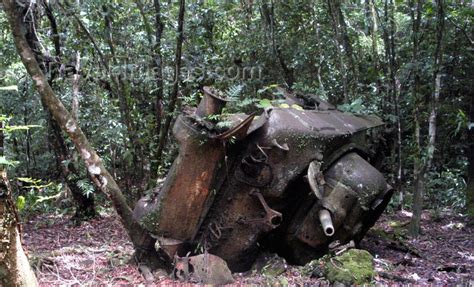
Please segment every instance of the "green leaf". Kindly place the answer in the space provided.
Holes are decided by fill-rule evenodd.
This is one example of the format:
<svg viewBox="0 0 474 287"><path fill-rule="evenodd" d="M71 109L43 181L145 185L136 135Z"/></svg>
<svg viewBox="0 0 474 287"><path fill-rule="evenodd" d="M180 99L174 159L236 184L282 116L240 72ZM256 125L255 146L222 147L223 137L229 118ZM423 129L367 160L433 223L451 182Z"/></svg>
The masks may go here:
<svg viewBox="0 0 474 287"><path fill-rule="evenodd" d="M50 196L39 196L37 200L36 200L34 204L35 204L35 205L43 202L46 201L53 199L59 198L61 195L61 194L59 191L58 193Z"/></svg>
<svg viewBox="0 0 474 287"><path fill-rule="evenodd" d="M25 197L20 195L20 197L19 195L16 201L16 205L17 209L21 211L23 209L24 209L26 202Z"/></svg>
<svg viewBox="0 0 474 287"><path fill-rule="evenodd" d="M260 99L258 106L261 108L265 108L272 107L271 101L268 99L262 99L261 101Z"/></svg>
<svg viewBox="0 0 474 287"><path fill-rule="evenodd" d="M0 156L0 165L13 166L19 163L20 162L14 161L7 160L5 156Z"/></svg>
<svg viewBox="0 0 474 287"><path fill-rule="evenodd" d="M18 91L18 86L16 85L12 85L10 86L0 87L0 90L11 91Z"/></svg>
<svg viewBox="0 0 474 287"><path fill-rule="evenodd" d="M30 130L28 129L33 128L42 127L39 125L22 125L20 126L7 126L1 129L0 130L5 130L3 131L9 132L21 130Z"/></svg>
<svg viewBox="0 0 474 287"><path fill-rule="evenodd" d="M18 177L17 180L22 182L34 184L37 184L41 182L41 180L36 180L31 178L25 177Z"/></svg>

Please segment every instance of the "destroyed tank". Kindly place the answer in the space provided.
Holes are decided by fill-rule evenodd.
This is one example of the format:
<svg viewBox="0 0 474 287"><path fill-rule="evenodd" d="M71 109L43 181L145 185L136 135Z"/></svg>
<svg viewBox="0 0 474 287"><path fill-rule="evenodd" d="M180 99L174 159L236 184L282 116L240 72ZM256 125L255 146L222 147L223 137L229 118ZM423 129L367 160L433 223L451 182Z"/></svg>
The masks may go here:
<svg viewBox="0 0 474 287"><path fill-rule="evenodd" d="M179 152L162 186L147 195L139 201L134 211L134 216L157 240L155 246L166 256L163 260L172 262L174 257L207 252L225 260L232 271L237 272L248 270L262 250L278 253L292 264L304 264L327 253L331 246L359 241L382 213L389 201L393 191L376 167L383 157L385 124L376 116L356 115L342 112L313 95L301 95L284 91L286 104L275 107L265 108L261 114L237 114L225 115L225 120L231 123L231 127L221 133L217 128L218 124L213 119L220 114L227 101L215 90L205 86L203 98L198 107L179 116L174 124L173 133L179 145Z"/></svg>

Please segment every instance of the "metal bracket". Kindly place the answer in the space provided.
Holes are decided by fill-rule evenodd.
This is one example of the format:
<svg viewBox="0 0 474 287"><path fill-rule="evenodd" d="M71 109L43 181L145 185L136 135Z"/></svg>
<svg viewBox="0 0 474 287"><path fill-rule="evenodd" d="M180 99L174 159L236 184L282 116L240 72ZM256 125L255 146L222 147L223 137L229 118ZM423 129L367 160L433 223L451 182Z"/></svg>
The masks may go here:
<svg viewBox="0 0 474 287"><path fill-rule="evenodd" d="M256 224L263 224L271 229L275 229L276 228L281 224L282 220L282 214L279 212L269 207L263 196L260 192L255 189L253 189L249 194L253 196L256 196L262 205L266 213L264 217L252 219L242 220L243 223L247 223L247 224L251 223Z"/></svg>

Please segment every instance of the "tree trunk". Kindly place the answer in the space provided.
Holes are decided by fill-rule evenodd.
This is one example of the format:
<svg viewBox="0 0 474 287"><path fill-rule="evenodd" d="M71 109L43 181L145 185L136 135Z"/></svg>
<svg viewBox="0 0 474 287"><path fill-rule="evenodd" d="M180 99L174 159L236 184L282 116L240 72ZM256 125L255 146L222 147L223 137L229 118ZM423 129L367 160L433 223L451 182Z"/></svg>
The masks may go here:
<svg viewBox="0 0 474 287"><path fill-rule="evenodd" d="M266 3L262 3L261 8L262 13L262 17L265 22L267 29L268 36L272 44L272 51L278 62L283 74L283 78L287 85L290 90L295 82L294 70L287 65L287 64L281 48L276 38L275 32L276 28L276 24L274 7L274 3L272 0L270 6Z"/></svg>
<svg viewBox="0 0 474 287"><path fill-rule="evenodd" d="M50 143L52 144L56 160L56 164L62 180L70 189L75 205L75 214L72 219L79 221L95 217L94 194L85 195L78 184L79 174L75 167L60 128L49 111L45 103L42 101L43 110L45 110L48 122L48 135ZM55 55L58 60L61 59L61 46L56 19L51 8L47 2L43 1L42 3L51 26L53 43L55 48ZM79 85L80 57L78 52L77 56L73 84L73 92L72 115L77 122ZM43 67L45 73L50 75L48 82L51 87L55 78L59 75L58 71L59 65L56 67L40 62L40 66ZM31 48L38 41L35 36L35 41L27 40ZM42 62L43 55L34 54L37 60ZM29 35L35 35L30 30ZM33 28L28 25L27 29ZM33 49L38 51L39 49Z"/></svg>
<svg viewBox="0 0 474 287"><path fill-rule="evenodd" d="M433 59L434 61L434 66L432 78L432 87L433 91L431 96L430 105L430 114L428 122L429 126L428 131L428 135L429 139L426 148L426 158L422 159L420 158L421 164L417 170L415 182L419 184L416 185L414 200L414 208L413 217L411 221L410 231L413 236L417 236L420 232L421 211L423 204L423 197L426 178L426 174L431 167L432 161L434 156L436 139L437 125L436 127L437 108L441 91L441 71L443 56L443 46L442 48L444 29L444 0L436 0L437 8L437 25L436 29L437 35L437 40ZM418 3L417 11L419 11L421 3ZM419 133L418 135L418 145L419 143Z"/></svg>
<svg viewBox="0 0 474 287"><path fill-rule="evenodd" d="M63 7L63 3L57 2L57 4L68 16L73 17L79 27L92 44L99 58L99 63L108 72L109 80L103 83L108 91L114 96L119 99L119 109L122 122L127 129L127 135L128 139L125 139L124 145L128 147L132 152L134 166L133 170L126 170L125 174L131 174L132 184L141 183L144 177L144 165L145 167L142 144L137 139L135 124L132 119L128 99L130 96L130 83L118 75L113 73L110 66L109 57L112 61L112 64L117 64L111 28L112 26L112 19L107 4L102 5L102 14L104 15L105 33L106 42L111 52L107 57L102 52L97 42L80 18L74 13L68 13L68 7ZM129 181L127 181L127 186L130 186Z"/></svg>
<svg viewBox="0 0 474 287"><path fill-rule="evenodd" d="M421 20L421 0L416 0L416 8L414 2L410 0L410 11L412 22L412 47L413 51L412 53L413 75L414 81L412 89L412 96L414 100L413 120L415 128L414 129L415 153L413 170L414 176L413 214L413 216L409 227L411 235L416 236L420 233L420 223L424 192L424 183L422 179L424 172L422 172L422 167L420 129L420 108L422 105L419 93L420 85L419 65L418 62L419 31Z"/></svg>
<svg viewBox="0 0 474 287"><path fill-rule="evenodd" d="M399 193L399 199L398 208L403 210L404 200L403 173L402 148L402 126L400 110L400 83L397 77L398 65L396 59L396 53L395 34L396 30L395 15L395 4L393 0L385 0L384 7L384 16L385 20L382 26L386 60L388 64L387 69L389 76L387 85L388 87L388 97L390 102L393 103L393 109L392 111L396 118L395 127L396 130L395 147L396 164L393 165L393 172L396 176L395 185L396 189Z"/></svg>
<svg viewBox="0 0 474 287"><path fill-rule="evenodd" d="M158 145L156 159L157 157L158 162L161 162L161 157L168 138L168 134L174 114L175 108L177 103L179 90L181 62L182 48L184 37L184 20L185 4L185 0L180 0L180 3L178 19L177 38L175 56L175 60L174 79L172 89L169 100L166 118L163 126L161 130Z"/></svg>
<svg viewBox="0 0 474 287"><path fill-rule="evenodd" d="M3 132L3 127L4 129L3 123L4 122L0 120L0 156L3 156L4 154L4 144L5 138ZM0 116L2 116L2 112L3 112L0 108Z"/></svg>
<svg viewBox="0 0 474 287"><path fill-rule="evenodd" d="M33 176L31 172L30 173L31 161L31 151L30 144L31 138L30 131L26 129L25 134L26 132L25 143L26 166L26 174ZM24 99L23 106L23 123L26 127L29 124L28 119L29 111L27 107L27 103L26 99Z"/></svg>
<svg viewBox="0 0 474 287"><path fill-rule="evenodd" d="M161 17L161 5L159 0L154 0L155 18L155 43L154 52L155 76L157 88L156 92L155 101L155 113L156 135L157 139L159 140L161 129L163 113L163 92L164 88L163 81L163 59L161 49L161 40L164 27ZM157 154L155 167L152 168L154 178L157 174L158 168L160 164L161 153L158 146L156 153Z"/></svg>
<svg viewBox="0 0 474 287"><path fill-rule="evenodd" d="M156 101L155 106L156 111L155 113L156 131L156 135L159 136L161 128L161 122L163 111L163 60L161 50L161 40L164 27L161 17L161 5L159 0L154 0L155 18L155 34L154 57L155 76L156 82Z"/></svg>
<svg viewBox="0 0 474 287"><path fill-rule="evenodd" d="M82 220L94 217L96 215L94 205L94 195L85 196L82 191L78 186L79 174L75 167L71 157L68 151L66 143L62 135L61 129L50 113L46 104L42 101L45 112L46 112L49 125L49 129L48 136L55 152L56 160L56 164L58 165L62 180L66 183L70 190L75 204L75 211L74 220Z"/></svg>
<svg viewBox="0 0 474 287"><path fill-rule="evenodd" d="M132 111L129 104L129 99L131 94L129 81L125 77L125 75L120 76L112 72L110 74L115 87L114 89L119 101L119 109L122 121L125 125L127 129L128 141L127 148L132 151L133 163L132 161L133 169L128 171L127 173L132 175L132 185L136 185L138 183L142 183L144 176L144 162L145 158L142 153L143 149L136 132L136 125L132 117ZM112 33L112 17L111 12L106 3L102 7L104 18L106 41L110 50L111 61L112 65L118 65L115 49L114 41Z"/></svg>
<svg viewBox="0 0 474 287"><path fill-rule="evenodd" d="M403 173L402 148L402 126L400 108L400 83L397 78L398 64L396 60L396 52L395 35L396 31L395 14L395 2L392 0L390 0L390 31L389 35L390 58L390 65L391 67L390 72L391 90L395 103L396 128L397 132L397 155L396 176L397 174L396 183L396 188L398 189L400 196L400 209L403 209L404 199Z"/></svg>
<svg viewBox="0 0 474 287"><path fill-rule="evenodd" d="M19 55L27 71L32 78L37 91L44 102L63 131L67 133L81 156L91 176L104 193L109 197L123 224L127 231L129 236L134 244L138 260L145 258L158 258L154 246L155 241L134 219L132 215L132 211L128 205L122 192L114 179L105 167L101 159L93 148L77 123L66 109L62 103L56 96L40 68L38 63L35 58L34 54L25 38L22 19L19 15L15 0L3 0L4 10L7 16L12 32L14 42Z"/></svg>
<svg viewBox="0 0 474 287"><path fill-rule="evenodd" d="M12 192L6 173L1 164L0 167L0 253L0 286L10 287L23 286L27 287L32 286L38 286L35 275L31 268L21 243L20 232L19 228L20 224L15 204L12 198ZM3 131L0 129L0 156L3 156ZM0 121L0 128L4 126Z"/></svg>
<svg viewBox="0 0 474 287"><path fill-rule="evenodd" d="M343 93L342 98L338 97L334 100L336 104L347 103L349 100L349 95L354 92L354 86L357 82L356 78L356 70L354 62L352 47L347 31L347 25L345 22L344 16L341 9L341 0L328 0L327 2L328 12L334 29L336 44L336 53L339 59L339 69L343 74L342 78L343 86ZM343 61L345 57L346 61Z"/></svg>
<svg viewBox="0 0 474 287"><path fill-rule="evenodd" d="M473 223L474 215L474 94L472 94L471 99L469 115L468 132L467 130L468 136L468 160L469 164L468 173L468 184L466 190L466 196L467 200L466 204L467 210L471 220L471 223Z"/></svg>
<svg viewBox="0 0 474 287"><path fill-rule="evenodd" d="M151 24L149 23L145 13L145 9L141 0L135 0L136 3L141 15L150 47L152 47L151 51L152 57L151 56L152 61L151 65L155 77L156 87L153 92L155 100L154 110L155 120L154 136L152 140L159 140L162 122L163 110L163 61L161 49L161 40L164 27L161 17L161 5L160 0L154 0L153 2L155 18L155 41L153 41ZM158 161L152 165L151 169L152 177L156 176L160 162Z"/></svg>

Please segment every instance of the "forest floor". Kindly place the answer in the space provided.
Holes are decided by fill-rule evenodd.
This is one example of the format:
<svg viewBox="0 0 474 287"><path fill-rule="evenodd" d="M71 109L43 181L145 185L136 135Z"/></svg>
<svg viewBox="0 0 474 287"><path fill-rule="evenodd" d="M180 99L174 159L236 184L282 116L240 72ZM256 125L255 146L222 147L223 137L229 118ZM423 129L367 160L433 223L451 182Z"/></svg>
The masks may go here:
<svg viewBox="0 0 474 287"><path fill-rule="evenodd" d="M146 283L138 271L132 255L133 249L119 220L114 215L104 215L77 226L73 224L67 216L49 215L42 215L30 219L23 225L23 238L31 262L41 286L74 285L83 285L94 286L103 284L123 286ZM360 248L368 250L373 256L377 273L373 282L386 283L452 285L456 283L471 286L474 282L474 226L468 224L467 218L454 214L442 214L435 217L428 211L424 211L422 220L423 234L415 240L406 236L406 226L409 220L409 215L406 211L393 214L384 214L363 240ZM247 274L233 274L237 284L308 286L328 283L324 280L301 275L301 267L287 266L278 277L269 277L259 272L247 272ZM164 272L155 275L157 285L180 283L170 279Z"/></svg>

